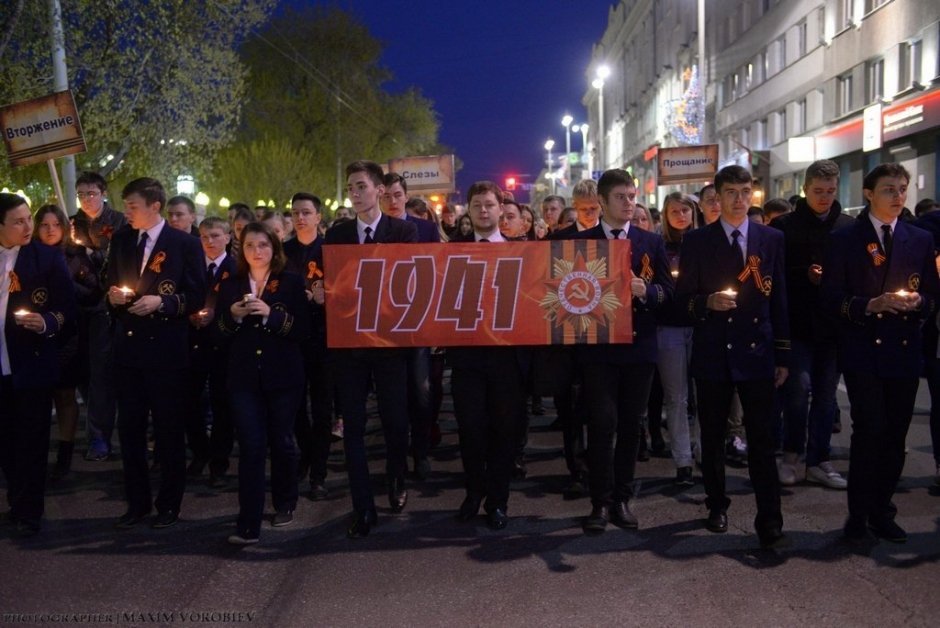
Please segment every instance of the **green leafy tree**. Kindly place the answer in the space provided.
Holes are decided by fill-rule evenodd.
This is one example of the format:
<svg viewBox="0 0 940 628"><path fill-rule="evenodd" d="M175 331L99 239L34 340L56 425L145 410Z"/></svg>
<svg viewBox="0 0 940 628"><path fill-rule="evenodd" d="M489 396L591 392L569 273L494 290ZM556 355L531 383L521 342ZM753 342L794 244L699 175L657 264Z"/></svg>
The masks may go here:
<svg viewBox="0 0 940 628"><path fill-rule="evenodd" d="M295 191L312 189L311 184L315 177L314 154L308 148L295 146L285 134L236 144L220 153L216 162L215 175L211 188L218 195L224 195L232 201L241 201L252 205L258 200L274 200L277 209L284 209ZM218 200L211 193L212 200Z"/></svg>
<svg viewBox="0 0 940 628"><path fill-rule="evenodd" d="M251 72L240 141L252 142L261 138L284 137L298 152L302 149L312 155L312 176L293 182L294 189L306 189L327 197L335 196L338 168L355 159L365 158L381 162L393 157L451 152L437 143L439 124L431 102L415 89L394 94L382 89L392 76L379 62L382 50L381 44L349 14L335 7L313 6L300 11L289 10L275 18L243 47L243 59ZM283 168L272 168L273 172L290 171L286 162ZM215 170L221 175L221 161Z"/></svg>
<svg viewBox="0 0 940 628"><path fill-rule="evenodd" d="M277 0L73 0L62 3L69 79L80 114L89 152L78 156L77 167L95 169L118 180L144 175L155 176L170 187L178 174L187 173L203 179L209 176L216 153L234 139L239 123L247 75L237 49L251 30L266 21ZM48 8L46 1L1 3L0 20L6 30L0 34L0 60L0 103L11 103L48 94L53 91ZM4 172L7 164L0 165L0 177L20 182L39 177L44 166Z"/></svg>

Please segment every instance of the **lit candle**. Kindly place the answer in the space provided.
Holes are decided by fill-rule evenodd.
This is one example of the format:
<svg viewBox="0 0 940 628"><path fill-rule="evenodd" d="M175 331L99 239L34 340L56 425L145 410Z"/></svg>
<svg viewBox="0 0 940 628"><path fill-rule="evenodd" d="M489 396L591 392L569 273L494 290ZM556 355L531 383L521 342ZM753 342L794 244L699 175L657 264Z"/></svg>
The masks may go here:
<svg viewBox="0 0 940 628"><path fill-rule="evenodd" d="M677 278L679 274L679 271L677 270L671 270L671 275L673 278Z"/></svg>
<svg viewBox="0 0 940 628"><path fill-rule="evenodd" d="M726 295L733 298L737 296L737 291L731 288L729 288L721 292Z"/></svg>
<svg viewBox="0 0 940 628"><path fill-rule="evenodd" d="M125 297L133 295L134 291L130 288L126 286L121 286L120 290Z"/></svg>
<svg viewBox="0 0 940 628"><path fill-rule="evenodd" d="M81 246L83 245L83 242L81 240L76 238L77 239L73 239L74 244Z"/></svg>
<svg viewBox="0 0 940 628"><path fill-rule="evenodd" d="M246 304L254 299L254 295L251 293L245 293L243 297L243 303Z"/></svg>
<svg viewBox="0 0 940 628"><path fill-rule="evenodd" d="M912 293L909 292L904 289L899 289L895 294L898 296L902 297L906 297Z"/></svg>
<svg viewBox="0 0 940 628"><path fill-rule="evenodd" d="M30 311L29 311L25 309L21 309L14 312L14 317L17 319L22 319L26 316L30 314Z"/></svg>

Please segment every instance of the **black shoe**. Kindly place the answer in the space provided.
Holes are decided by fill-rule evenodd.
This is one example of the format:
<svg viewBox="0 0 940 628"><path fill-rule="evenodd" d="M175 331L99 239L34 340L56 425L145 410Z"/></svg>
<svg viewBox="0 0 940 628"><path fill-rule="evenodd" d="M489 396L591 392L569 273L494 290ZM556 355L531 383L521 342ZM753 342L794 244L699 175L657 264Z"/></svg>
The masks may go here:
<svg viewBox="0 0 940 628"><path fill-rule="evenodd" d="M584 520L582 524L583 532L588 535L598 535L604 532L610 519L609 509L605 506L594 506L591 512Z"/></svg>
<svg viewBox="0 0 940 628"><path fill-rule="evenodd" d="M399 513L403 511L407 503L408 497L407 491L404 487L404 483L403 479L396 479L391 481L388 494L389 504L393 513Z"/></svg>
<svg viewBox="0 0 940 628"><path fill-rule="evenodd" d="M119 529L129 529L134 527L142 521L149 515L149 511L136 512L128 510L115 522L115 527Z"/></svg>
<svg viewBox="0 0 940 628"><path fill-rule="evenodd" d="M890 542L899 544L906 543L908 539L907 533L893 520L889 520L891 519L878 522L870 521L868 527L876 537L881 538Z"/></svg>
<svg viewBox="0 0 940 628"><path fill-rule="evenodd" d="M613 504L609 511L610 522L616 526L623 529L638 529L638 521L636 517L632 512L627 501L618 501Z"/></svg>
<svg viewBox="0 0 940 628"><path fill-rule="evenodd" d="M177 524L179 518L178 513L171 511L160 512L154 519L151 525L152 529L162 529L171 527Z"/></svg>
<svg viewBox="0 0 940 628"><path fill-rule="evenodd" d="M843 540L849 544L855 546L865 547L874 545L878 543L878 539L870 531L866 520L862 518L850 516L846 522L843 529Z"/></svg>
<svg viewBox="0 0 940 628"><path fill-rule="evenodd" d="M239 546L245 546L259 543L259 537L240 533L230 535L227 539L227 542L232 545Z"/></svg>
<svg viewBox="0 0 940 628"><path fill-rule="evenodd" d="M363 538L368 536L372 527L377 523L377 512L373 509L355 513L353 522L347 531L347 538Z"/></svg>
<svg viewBox="0 0 940 628"><path fill-rule="evenodd" d="M30 522L21 520L16 523L14 531L14 537L22 539L29 538L37 535L40 531L40 526L38 522Z"/></svg>
<svg viewBox="0 0 940 628"><path fill-rule="evenodd" d="M587 487L583 479L579 477L572 478L571 482L563 489L562 494L564 500L573 500L585 497L588 493Z"/></svg>
<svg viewBox="0 0 940 628"><path fill-rule="evenodd" d="M314 501L320 501L328 499L329 494L328 490L323 483L318 481L319 482L311 482L311 499Z"/></svg>
<svg viewBox="0 0 940 628"><path fill-rule="evenodd" d="M277 512L272 518L271 523L272 527L283 527L289 525L293 522L294 517L292 511L288 510L289 511Z"/></svg>
<svg viewBox="0 0 940 628"><path fill-rule="evenodd" d="M189 464L186 471L187 477L198 477L202 475L208 463L207 460L200 458L194 458Z"/></svg>
<svg viewBox="0 0 940 628"><path fill-rule="evenodd" d="M421 482L427 479L431 471L431 466L429 460L426 458L416 458L414 461L414 477Z"/></svg>
<svg viewBox="0 0 940 628"><path fill-rule="evenodd" d="M791 540L778 528L759 535L761 548L766 549L783 549L791 546Z"/></svg>
<svg viewBox="0 0 940 628"><path fill-rule="evenodd" d="M463 522L469 522L476 518L479 512L482 499L478 497L468 495L463 501L456 516L457 520Z"/></svg>
<svg viewBox="0 0 940 628"><path fill-rule="evenodd" d="M70 472L74 448L74 443L66 441L59 441L57 455L55 464L49 476L50 482L56 482L61 480L68 476Z"/></svg>
<svg viewBox="0 0 940 628"><path fill-rule="evenodd" d="M714 509L709 511L709 515L706 519L705 524L706 529L714 533L723 533L727 532L728 526L728 521L726 511L722 509Z"/></svg>
<svg viewBox="0 0 940 628"><path fill-rule="evenodd" d="M503 509L497 508L487 513L487 524L490 529L497 530L502 530L506 528L509 521L509 517Z"/></svg>
<svg viewBox="0 0 940 628"><path fill-rule="evenodd" d="M689 486L694 486L693 473L692 467L679 467L676 473L675 485L684 487Z"/></svg>
<svg viewBox="0 0 940 628"><path fill-rule="evenodd" d="M525 479L527 475L527 470L526 465L524 459L520 457L515 460L513 464L513 468L512 475L513 479L518 480Z"/></svg>

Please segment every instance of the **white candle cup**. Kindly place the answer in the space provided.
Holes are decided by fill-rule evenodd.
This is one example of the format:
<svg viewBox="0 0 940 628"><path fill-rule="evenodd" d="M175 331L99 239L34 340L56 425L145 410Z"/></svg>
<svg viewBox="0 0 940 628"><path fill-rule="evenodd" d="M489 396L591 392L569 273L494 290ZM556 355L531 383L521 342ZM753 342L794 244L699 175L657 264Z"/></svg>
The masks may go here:
<svg viewBox="0 0 940 628"><path fill-rule="evenodd" d="M247 293L243 295L243 303L247 305L247 304L255 298L253 294L251 293Z"/></svg>
<svg viewBox="0 0 940 628"><path fill-rule="evenodd" d="M911 294L913 294L912 293L904 289L899 289L895 294L900 297L905 298Z"/></svg>
<svg viewBox="0 0 940 628"><path fill-rule="evenodd" d="M677 270L671 270L670 273L673 278L677 278L679 275L679 271Z"/></svg>
<svg viewBox="0 0 940 628"><path fill-rule="evenodd" d="M724 294L732 298L736 298L738 292L731 288L728 288L721 292Z"/></svg>
<svg viewBox="0 0 940 628"><path fill-rule="evenodd" d="M32 312L29 311L24 309L21 309L14 312L14 316L16 320L22 320L28 315Z"/></svg>

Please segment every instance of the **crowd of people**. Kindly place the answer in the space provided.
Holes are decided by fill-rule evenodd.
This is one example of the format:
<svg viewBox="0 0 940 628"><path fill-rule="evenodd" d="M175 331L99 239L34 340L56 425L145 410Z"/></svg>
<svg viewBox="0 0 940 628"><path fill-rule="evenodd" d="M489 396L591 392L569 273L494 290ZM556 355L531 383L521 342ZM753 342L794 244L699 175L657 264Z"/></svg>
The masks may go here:
<svg viewBox="0 0 940 628"><path fill-rule="evenodd" d="M779 488L805 480L849 495L845 537L852 542L907 540L891 499L903 468L905 440L920 376L926 374L932 395L940 393L937 315L940 213L930 199L918 203L915 216L905 208L909 173L899 164L880 164L864 177L865 208L856 219L845 213L836 198L839 166L823 159L806 169L803 195L752 207L753 180L747 169L729 165L695 195L673 192L665 197L661 211L640 205L633 176L616 168L573 187L571 202L553 194L533 209L487 180L469 186L464 213L444 204L439 214L422 199L408 196L407 179L366 160L346 166L348 207L339 208L328 229L318 196L296 192L287 213L235 203L225 218L210 216L197 223L195 205L184 195L168 199L161 183L151 178L136 179L122 189L123 213L108 205L105 178L88 171L77 179L80 210L71 219L55 204L32 211L23 197L0 194L0 455L10 509L1 519L23 537L41 531L53 405L59 441L48 481L60 481L70 473L79 417L79 392L87 410L88 462L108 461L118 432L127 508L115 527L171 527L179 521L186 485L208 472L209 487L226 488L236 441L239 512L230 544L258 543L265 512L266 464L270 457L271 526L290 525L303 482L313 500L327 499L327 463L333 439L342 437L353 513L346 535L364 538L378 520L366 446L367 401L374 392L385 445L385 488L392 513L407 508L409 476L423 481L431 471L429 452L438 441L443 369L448 365L466 490L456 519L474 522L482 509L492 530L507 527L512 478L524 476L528 415L542 413L542 394L553 394L569 477L565 498L590 497L591 508L581 523L585 534L598 535L609 526L636 529L635 464L652 454L672 457L677 487L693 486L698 464L706 494L706 529L717 534L728 530L725 463L747 465L757 504L755 527L762 548L787 546ZM632 343L534 347L508 346L328 349L322 247L379 243L490 243L544 240L625 239L631 244ZM841 374L851 403L852 436L848 480L830 462L830 435L840 428L836 389ZM940 408L931 412L931 432L940 483Z"/></svg>

